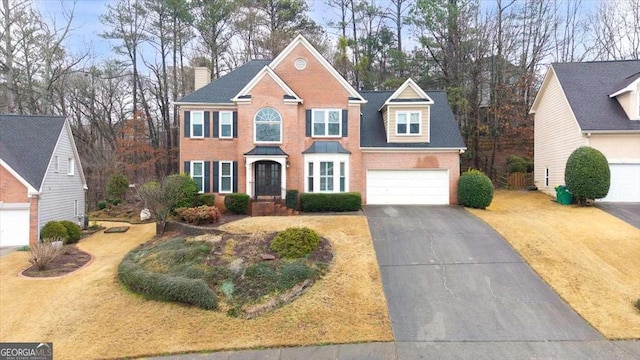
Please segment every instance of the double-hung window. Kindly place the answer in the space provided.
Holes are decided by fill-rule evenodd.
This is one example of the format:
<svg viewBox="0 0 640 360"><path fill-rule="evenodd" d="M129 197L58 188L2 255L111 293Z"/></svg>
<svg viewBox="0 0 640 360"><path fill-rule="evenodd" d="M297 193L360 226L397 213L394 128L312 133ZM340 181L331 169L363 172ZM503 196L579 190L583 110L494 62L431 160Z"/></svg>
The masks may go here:
<svg viewBox="0 0 640 360"><path fill-rule="evenodd" d="M220 168L219 175L219 182L220 186L219 193L231 193L233 190L233 163L230 161L220 161L219 164Z"/></svg>
<svg viewBox="0 0 640 360"><path fill-rule="evenodd" d="M417 111L397 111L396 114L396 131L397 135L420 135L421 133L420 124L421 126L421 113Z"/></svg>
<svg viewBox="0 0 640 360"><path fill-rule="evenodd" d="M342 111L338 109L314 109L312 112L312 137L339 137L342 133Z"/></svg>
<svg viewBox="0 0 640 360"><path fill-rule="evenodd" d="M75 163L74 158L68 158L67 167L67 174L70 175L74 175L75 171Z"/></svg>
<svg viewBox="0 0 640 360"><path fill-rule="evenodd" d="M204 192L204 162L202 161L192 161L191 164L191 177L197 185L199 194Z"/></svg>
<svg viewBox="0 0 640 360"><path fill-rule="evenodd" d="M60 167L59 156L55 156L54 159L54 170L57 174L60 170Z"/></svg>
<svg viewBox="0 0 640 360"><path fill-rule="evenodd" d="M309 192L313 192L314 190L314 164L313 162L309 162L308 165L307 181L308 181L307 187L307 191Z"/></svg>
<svg viewBox="0 0 640 360"><path fill-rule="evenodd" d="M191 138L204 138L204 111L191 111Z"/></svg>
<svg viewBox="0 0 640 360"><path fill-rule="evenodd" d="M320 191L332 192L334 188L334 171L333 167L334 163L332 162L320 162Z"/></svg>
<svg viewBox="0 0 640 360"><path fill-rule="evenodd" d="M219 114L219 130L220 138L233 138L233 112L229 111L221 111Z"/></svg>

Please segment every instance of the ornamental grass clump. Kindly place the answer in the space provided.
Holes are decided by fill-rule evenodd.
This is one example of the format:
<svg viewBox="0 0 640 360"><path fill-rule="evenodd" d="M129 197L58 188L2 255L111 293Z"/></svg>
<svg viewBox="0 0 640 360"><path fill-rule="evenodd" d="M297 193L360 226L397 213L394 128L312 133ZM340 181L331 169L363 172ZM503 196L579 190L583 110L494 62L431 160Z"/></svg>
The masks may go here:
<svg viewBox="0 0 640 360"><path fill-rule="evenodd" d="M46 238L37 243L29 248L29 257L28 261L38 269L39 271L46 270L48 266L56 257L64 252L63 247L58 245L65 240L60 237L52 237L50 238Z"/></svg>
<svg viewBox="0 0 640 360"><path fill-rule="evenodd" d="M490 179L482 172L476 169L471 169L461 175L458 184L458 200L459 204L467 207L484 209L492 203L494 187Z"/></svg>

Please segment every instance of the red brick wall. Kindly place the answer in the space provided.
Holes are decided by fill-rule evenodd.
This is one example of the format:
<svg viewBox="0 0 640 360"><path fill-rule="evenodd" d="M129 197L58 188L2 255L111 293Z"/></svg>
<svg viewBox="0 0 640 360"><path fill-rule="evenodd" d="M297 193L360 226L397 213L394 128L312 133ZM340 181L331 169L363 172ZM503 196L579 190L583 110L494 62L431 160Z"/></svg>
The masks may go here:
<svg viewBox="0 0 640 360"><path fill-rule="evenodd" d="M458 151L446 152L429 153L421 152L392 152L386 153L374 152L364 153L361 170L362 171L358 178L363 183L358 185L362 188L363 198L366 198L366 184L364 184L367 169L375 170L394 169L449 169L450 182L449 186L450 190L450 204L457 204L457 185L460 174L459 161L460 157ZM354 188L355 178L352 182L352 187L354 191L359 191Z"/></svg>

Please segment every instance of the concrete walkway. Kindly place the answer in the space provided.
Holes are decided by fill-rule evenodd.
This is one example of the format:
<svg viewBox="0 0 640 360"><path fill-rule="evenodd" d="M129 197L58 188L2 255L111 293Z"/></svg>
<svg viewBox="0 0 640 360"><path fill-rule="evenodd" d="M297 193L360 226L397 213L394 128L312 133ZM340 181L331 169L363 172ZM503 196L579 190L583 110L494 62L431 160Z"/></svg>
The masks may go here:
<svg viewBox="0 0 640 360"><path fill-rule="evenodd" d="M480 220L459 207L439 206L429 207L407 206L367 206L365 211L374 241L396 342L392 343L352 344L184 355L161 357L156 359L247 359L473 359L640 359L640 341L608 341L589 325L547 286L494 230Z"/></svg>

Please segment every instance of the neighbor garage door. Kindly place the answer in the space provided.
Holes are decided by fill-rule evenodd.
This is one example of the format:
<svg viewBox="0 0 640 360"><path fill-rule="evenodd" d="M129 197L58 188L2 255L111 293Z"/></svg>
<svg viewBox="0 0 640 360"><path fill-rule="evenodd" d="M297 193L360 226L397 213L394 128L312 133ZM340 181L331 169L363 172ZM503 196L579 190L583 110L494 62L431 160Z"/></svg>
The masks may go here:
<svg viewBox="0 0 640 360"><path fill-rule="evenodd" d="M366 199L367 204L395 204L399 205L408 204L449 204L449 175L448 170L433 169L433 170L367 170Z"/></svg>
<svg viewBox="0 0 640 360"><path fill-rule="evenodd" d="M29 245L29 203L24 204L0 203L0 247L11 246L20 246Z"/></svg>
<svg viewBox="0 0 640 360"><path fill-rule="evenodd" d="M609 193L602 201L607 202L640 202L640 164L610 164L611 182Z"/></svg>

